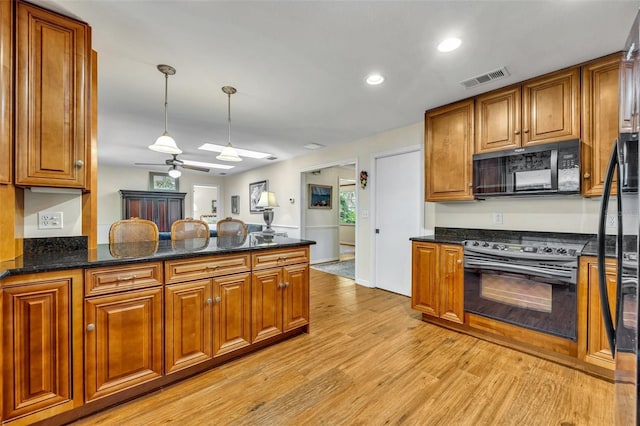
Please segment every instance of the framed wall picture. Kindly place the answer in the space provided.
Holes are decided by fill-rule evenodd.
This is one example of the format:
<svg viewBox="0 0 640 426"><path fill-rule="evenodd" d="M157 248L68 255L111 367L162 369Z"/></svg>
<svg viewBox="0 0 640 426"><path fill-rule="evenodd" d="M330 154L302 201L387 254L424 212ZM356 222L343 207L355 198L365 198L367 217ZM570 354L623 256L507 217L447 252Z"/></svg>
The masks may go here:
<svg viewBox="0 0 640 426"><path fill-rule="evenodd" d="M324 185L308 184L308 196L309 204L308 208L313 209L332 209L332 186Z"/></svg>
<svg viewBox="0 0 640 426"><path fill-rule="evenodd" d="M239 196L237 195L232 195L231 198L231 210L232 214L239 214Z"/></svg>
<svg viewBox="0 0 640 426"><path fill-rule="evenodd" d="M263 210L263 208L257 206L257 204L263 191L268 191L268 184L266 180L256 182L249 184L249 195L250 209L250 213L261 213Z"/></svg>
<svg viewBox="0 0 640 426"><path fill-rule="evenodd" d="M179 179L171 177L166 173L153 172L149 172L149 190L154 191L179 191Z"/></svg>

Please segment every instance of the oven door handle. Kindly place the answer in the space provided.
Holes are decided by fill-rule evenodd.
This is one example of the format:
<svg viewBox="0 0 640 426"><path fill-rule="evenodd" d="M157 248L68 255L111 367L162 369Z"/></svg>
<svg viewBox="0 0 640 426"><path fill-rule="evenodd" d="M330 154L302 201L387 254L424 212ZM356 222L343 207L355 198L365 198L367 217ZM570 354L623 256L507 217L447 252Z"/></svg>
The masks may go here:
<svg viewBox="0 0 640 426"><path fill-rule="evenodd" d="M531 276L561 280L570 280L571 283L575 282L574 280L575 276L572 271L557 271L551 272L547 269L537 267L528 265L526 266L514 264L507 264L500 262L476 260L474 259L465 259L465 268L476 268L482 270L490 270L523 274Z"/></svg>

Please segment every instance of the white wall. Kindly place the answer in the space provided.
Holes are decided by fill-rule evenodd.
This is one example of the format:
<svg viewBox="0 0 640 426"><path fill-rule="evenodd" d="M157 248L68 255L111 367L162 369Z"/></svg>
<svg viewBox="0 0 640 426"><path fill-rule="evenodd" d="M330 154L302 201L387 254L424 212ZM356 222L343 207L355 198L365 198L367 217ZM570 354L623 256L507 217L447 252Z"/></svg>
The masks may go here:
<svg viewBox="0 0 640 426"><path fill-rule="evenodd" d="M82 236L82 197L78 190L77 194L49 193L38 193L32 192L28 189L24 189L24 238L31 238L56 237ZM38 229L38 212L62 212L63 224L61 229Z"/></svg>
<svg viewBox="0 0 640 426"><path fill-rule="evenodd" d="M149 190L149 170L133 167L118 167L99 165L98 176L98 244L108 243L108 231L111 224L116 221L121 219L121 202L120 189L135 190ZM185 203L185 217L193 217L192 207L193 203L193 185L220 185L220 198L224 195L223 178L209 175L204 173L188 173L184 172L179 179L179 192L186 192ZM219 212L221 202L219 200L218 205Z"/></svg>

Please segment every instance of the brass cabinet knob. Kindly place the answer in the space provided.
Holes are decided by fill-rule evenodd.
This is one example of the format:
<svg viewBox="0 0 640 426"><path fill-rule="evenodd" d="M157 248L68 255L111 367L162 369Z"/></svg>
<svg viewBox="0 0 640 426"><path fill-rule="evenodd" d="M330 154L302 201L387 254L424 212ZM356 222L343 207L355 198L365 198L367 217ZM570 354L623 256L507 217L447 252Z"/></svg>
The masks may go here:
<svg viewBox="0 0 640 426"><path fill-rule="evenodd" d="M206 302L208 305L212 304L213 300L210 298L209 297L206 301Z"/></svg>
<svg viewBox="0 0 640 426"><path fill-rule="evenodd" d="M78 160L75 162L75 166L78 168L80 168L84 166L84 162L82 160Z"/></svg>
<svg viewBox="0 0 640 426"><path fill-rule="evenodd" d="M590 174L591 173L586 172L588 173L584 173L583 178L585 179L589 179L591 177Z"/></svg>
<svg viewBox="0 0 640 426"><path fill-rule="evenodd" d="M89 324L88 324L86 328L88 330L86 331L91 331L95 330L95 324L91 323Z"/></svg>
<svg viewBox="0 0 640 426"><path fill-rule="evenodd" d="M463 260L462 262L462 259L458 259L457 262L457 264L462 264Z"/></svg>
<svg viewBox="0 0 640 426"><path fill-rule="evenodd" d="M220 303L221 299L219 296L216 296L215 298L215 302L218 303Z"/></svg>
<svg viewBox="0 0 640 426"><path fill-rule="evenodd" d="M529 133L529 129L524 129L524 133Z"/></svg>
<svg viewBox="0 0 640 426"><path fill-rule="evenodd" d="M520 130L516 130L514 133L517 135L521 134L520 133Z"/></svg>
<svg viewBox="0 0 640 426"><path fill-rule="evenodd" d="M290 285L290 283L289 282L285 282L285 287L289 287Z"/></svg>
<svg viewBox="0 0 640 426"><path fill-rule="evenodd" d="M284 288L284 284L283 283L279 283L278 286L280 288Z"/></svg>

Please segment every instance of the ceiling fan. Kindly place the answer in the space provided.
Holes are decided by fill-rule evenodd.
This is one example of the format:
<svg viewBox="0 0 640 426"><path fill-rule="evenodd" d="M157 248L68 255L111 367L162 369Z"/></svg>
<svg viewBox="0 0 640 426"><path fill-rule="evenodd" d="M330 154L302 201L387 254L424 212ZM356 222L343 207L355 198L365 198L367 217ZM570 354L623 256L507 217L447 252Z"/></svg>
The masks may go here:
<svg viewBox="0 0 640 426"><path fill-rule="evenodd" d="M135 165L152 166L162 166L166 165L171 167L170 171L174 171L180 168L198 171L207 173L211 169L203 167L187 164L181 160L177 159L177 154L172 154L172 158L167 160L163 163L134 163Z"/></svg>

